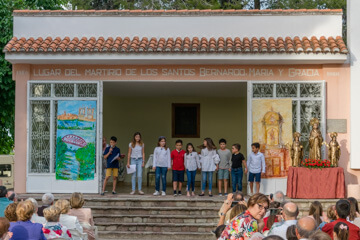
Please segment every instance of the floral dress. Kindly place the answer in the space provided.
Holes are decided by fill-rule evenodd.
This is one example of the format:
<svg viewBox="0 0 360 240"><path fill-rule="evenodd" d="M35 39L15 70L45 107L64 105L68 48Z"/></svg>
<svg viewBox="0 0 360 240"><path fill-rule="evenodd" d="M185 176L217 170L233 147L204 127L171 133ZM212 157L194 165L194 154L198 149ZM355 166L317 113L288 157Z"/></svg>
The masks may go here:
<svg viewBox="0 0 360 240"><path fill-rule="evenodd" d="M47 222L43 228L43 232L47 240L48 239L52 239L62 237L60 238L68 239L72 239L71 233L69 231L66 227L61 225L60 223L52 222Z"/></svg>
<svg viewBox="0 0 360 240"><path fill-rule="evenodd" d="M256 232L258 232L258 225L256 220L250 215L249 211L245 211L243 214L239 215L235 218L234 217L233 221L228 224L224 230L219 240L245 240L250 239L252 235Z"/></svg>

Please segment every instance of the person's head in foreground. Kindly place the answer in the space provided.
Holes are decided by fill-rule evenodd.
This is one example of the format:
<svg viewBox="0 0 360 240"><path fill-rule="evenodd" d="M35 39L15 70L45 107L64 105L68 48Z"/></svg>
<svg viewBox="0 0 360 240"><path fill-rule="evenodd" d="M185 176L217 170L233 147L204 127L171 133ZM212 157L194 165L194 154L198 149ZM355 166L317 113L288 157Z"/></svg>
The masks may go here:
<svg viewBox="0 0 360 240"><path fill-rule="evenodd" d="M54 198L53 194L49 193L45 193L42 197L42 201L43 205L49 206L53 204L54 200Z"/></svg>
<svg viewBox="0 0 360 240"><path fill-rule="evenodd" d="M349 216L350 212L350 203L346 200L338 200L335 207L336 213L336 217L341 219L345 219Z"/></svg>
<svg viewBox="0 0 360 240"><path fill-rule="evenodd" d="M272 235L268 236L262 239L265 240L285 240L281 237L276 235Z"/></svg>
<svg viewBox="0 0 360 240"><path fill-rule="evenodd" d="M220 238L220 237L226 226L227 225L221 225L217 227L214 233L215 233L216 239Z"/></svg>
<svg viewBox="0 0 360 240"><path fill-rule="evenodd" d="M257 220L261 220L265 216L266 212L269 207L269 200L266 195L259 193L257 193L250 197L250 198L248 201L248 210L251 216Z"/></svg>
<svg viewBox="0 0 360 240"><path fill-rule="evenodd" d="M69 212L70 208L70 204L68 200L64 199L61 199L55 202L55 207L59 208L60 209L60 213L63 214L67 214Z"/></svg>
<svg viewBox="0 0 360 240"><path fill-rule="evenodd" d="M308 239L316 230L317 226L315 220L311 217L304 217L300 219L299 219L296 225L296 235L298 239Z"/></svg>
<svg viewBox="0 0 360 240"><path fill-rule="evenodd" d="M10 224L8 220L9 219L3 218L5 217L0 217L0 239L5 239L6 235L7 237L8 230L10 226Z"/></svg>
<svg viewBox="0 0 360 240"><path fill-rule="evenodd" d="M50 206L50 207L44 209L44 216L47 222L59 222L60 214L60 209L58 207L54 206Z"/></svg>
<svg viewBox="0 0 360 240"><path fill-rule="evenodd" d="M16 213L18 221L29 221L31 218L34 212L34 207L32 202L30 201L22 201L24 202L19 202L16 209Z"/></svg>
<svg viewBox="0 0 360 240"><path fill-rule="evenodd" d="M338 222L334 227L333 232L333 239L336 240L348 240L349 236L349 228L347 224L342 222Z"/></svg>
<svg viewBox="0 0 360 240"><path fill-rule="evenodd" d="M289 240L297 240L296 231L296 225L292 225L288 227L286 233L286 239Z"/></svg>
<svg viewBox="0 0 360 240"><path fill-rule="evenodd" d="M316 231L310 236L309 240L331 240L331 238L327 233L320 231L322 230L318 230Z"/></svg>
<svg viewBox="0 0 360 240"><path fill-rule="evenodd" d="M16 212L17 204L18 203L12 203L10 204L9 204L6 208L4 212L5 217L9 220L8 221L12 222L16 222L17 220Z"/></svg>
<svg viewBox="0 0 360 240"><path fill-rule="evenodd" d="M71 197L70 200L70 202L71 208L76 209L82 208L84 204L85 201L84 200L83 194L79 192L74 192Z"/></svg>

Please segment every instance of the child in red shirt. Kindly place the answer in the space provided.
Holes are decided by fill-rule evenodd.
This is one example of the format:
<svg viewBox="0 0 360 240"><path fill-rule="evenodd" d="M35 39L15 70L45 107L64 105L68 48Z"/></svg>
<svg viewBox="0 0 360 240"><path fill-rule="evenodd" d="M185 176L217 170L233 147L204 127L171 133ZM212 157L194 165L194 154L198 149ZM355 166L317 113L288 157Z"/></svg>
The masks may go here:
<svg viewBox="0 0 360 240"><path fill-rule="evenodd" d="M181 195L181 192L182 184L184 181L184 173L185 169L184 162L184 156L186 152L182 149L183 143L180 139L176 141L175 146L176 149L171 152L172 167L173 177L173 184L174 196ZM177 191L178 188L178 193Z"/></svg>

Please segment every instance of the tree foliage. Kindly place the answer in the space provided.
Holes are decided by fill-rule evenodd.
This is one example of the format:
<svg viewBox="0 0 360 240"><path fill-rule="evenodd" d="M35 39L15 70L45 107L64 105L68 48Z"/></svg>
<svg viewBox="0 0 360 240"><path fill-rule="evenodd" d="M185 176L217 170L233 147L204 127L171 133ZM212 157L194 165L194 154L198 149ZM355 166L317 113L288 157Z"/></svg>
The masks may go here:
<svg viewBox="0 0 360 240"><path fill-rule="evenodd" d="M5 60L5 55L1 50L0 59L0 154L8 154L12 151L14 144L15 98L15 83L12 79L12 68L10 63ZM13 37L13 27L12 14L13 10L22 9L48 9L50 10L59 9L68 1L62 0L0 0L0 29L1 33L0 38L0 49L3 50L8 41Z"/></svg>

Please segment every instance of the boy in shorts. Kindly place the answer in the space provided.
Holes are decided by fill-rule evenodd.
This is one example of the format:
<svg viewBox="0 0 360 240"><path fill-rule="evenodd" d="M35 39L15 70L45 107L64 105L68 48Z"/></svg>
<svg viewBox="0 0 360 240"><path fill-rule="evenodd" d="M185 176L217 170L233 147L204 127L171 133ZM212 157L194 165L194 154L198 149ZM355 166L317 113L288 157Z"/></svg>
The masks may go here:
<svg viewBox="0 0 360 240"><path fill-rule="evenodd" d="M218 188L219 196L222 196L222 181L224 184L224 195L227 196L228 192L228 188L229 172L231 169L230 163L231 159L231 154L230 150L226 148L226 140L222 138L222 139L219 140L219 145L220 149L217 152L220 158L220 161L218 167Z"/></svg>
<svg viewBox="0 0 360 240"><path fill-rule="evenodd" d="M175 146L176 149L171 152L172 167L173 177L173 184L174 196L181 195L182 195L181 191L182 187L182 183L184 182L184 175L185 169L184 160L184 156L186 152L182 149L183 143L180 139L176 141ZM178 193L177 191L178 188Z"/></svg>
<svg viewBox="0 0 360 240"><path fill-rule="evenodd" d="M250 146L252 147L252 151L249 155L247 163L247 167L249 172L249 177L248 181L250 182L250 187L251 195L253 195L253 184L255 178L256 184L256 193L259 193L260 187L261 176L265 176L265 159L263 154L259 151L260 149L260 144L258 143L254 143Z"/></svg>
<svg viewBox="0 0 360 240"><path fill-rule="evenodd" d="M113 187L112 194L116 194L115 190L116 190L117 179L118 175L119 164L120 156L120 149L116 146L117 138L113 135L110 139L110 146L108 146L105 150L103 154L104 155L104 159L107 161L106 174L101 195L104 195L107 182L111 175L113 176Z"/></svg>

